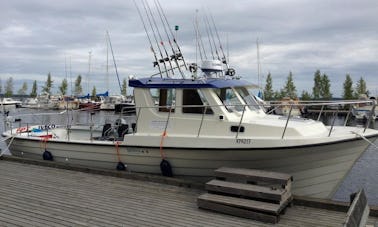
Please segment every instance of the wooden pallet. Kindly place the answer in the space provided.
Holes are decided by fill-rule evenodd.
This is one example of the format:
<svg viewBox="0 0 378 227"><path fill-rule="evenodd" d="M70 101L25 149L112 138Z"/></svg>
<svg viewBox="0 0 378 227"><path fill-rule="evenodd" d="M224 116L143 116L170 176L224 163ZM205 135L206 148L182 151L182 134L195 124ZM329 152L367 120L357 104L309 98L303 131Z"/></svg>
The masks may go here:
<svg viewBox="0 0 378 227"><path fill-rule="evenodd" d="M270 223L278 223L280 214L283 214L286 208L292 201L291 187L292 177L287 174L272 172L258 170L234 168L223 167L215 170L216 179L209 181L206 185L206 190L209 192L198 197L197 202L199 208L211 210L223 213Z"/></svg>

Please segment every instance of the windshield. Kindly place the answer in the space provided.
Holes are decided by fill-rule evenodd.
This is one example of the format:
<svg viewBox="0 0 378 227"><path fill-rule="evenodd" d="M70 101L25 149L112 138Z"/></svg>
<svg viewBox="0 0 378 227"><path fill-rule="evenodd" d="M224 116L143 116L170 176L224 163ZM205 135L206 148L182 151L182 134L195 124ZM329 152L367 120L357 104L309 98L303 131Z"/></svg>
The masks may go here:
<svg viewBox="0 0 378 227"><path fill-rule="evenodd" d="M259 103L256 100L253 94L248 91L245 87L237 87L239 88L235 88L235 89L240 96L241 96L243 100L248 106L251 110L256 110L260 109Z"/></svg>
<svg viewBox="0 0 378 227"><path fill-rule="evenodd" d="M214 89L216 93L229 112L238 111L243 111L243 103L241 103L236 94L232 88L223 88L219 89Z"/></svg>

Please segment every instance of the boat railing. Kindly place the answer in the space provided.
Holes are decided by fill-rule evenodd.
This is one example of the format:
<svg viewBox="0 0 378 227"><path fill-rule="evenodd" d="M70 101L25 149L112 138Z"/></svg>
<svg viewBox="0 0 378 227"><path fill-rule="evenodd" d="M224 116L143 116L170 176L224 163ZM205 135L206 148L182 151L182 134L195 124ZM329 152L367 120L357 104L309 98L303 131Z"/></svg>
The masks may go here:
<svg viewBox="0 0 378 227"><path fill-rule="evenodd" d="M286 117L286 121L281 136L282 140L284 138L290 121L292 121L299 118L297 116L293 116L293 108L299 108L304 109L309 107L314 108L318 113L317 120L320 121L322 114L331 113L333 114L329 130L328 136L331 136L335 125L336 119L342 110L346 115L346 117L343 125L346 126L349 120L352 110L353 105L366 104L372 104L371 113L374 113L375 109L375 102L370 100L365 101L357 100L352 100L350 101L343 101L335 102L331 101L309 102L297 102L275 103L271 103L267 105L263 105L265 113L269 114L273 114L272 109L282 106L290 107ZM231 104L209 105L183 105L179 106L175 104L172 105L168 105L160 106L156 105L152 106L146 106L124 107L127 108L135 108L135 116L129 116L135 118L135 126L132 131L134 135L137 131L138 124L143 109L150 109L152 108L158 111L164 109L167 114L166 121L164 127L164 131L166 131L171 120L175 109L192 108L202 108L195 113L201 114L200 122L197 131L197 137L199 137L204 126L206 116L211 116L208 114L213 114L216 112L208 111L217 108L221 108L220 112L230 112L228 113L236 112L239 118L237 122L237 130L233 131L236 132L235 137L238 138L242 129L242 124L248 109L249 111L258 109L261 110L262 104ZM364 132L369 127L373 116L373 114L370 114L369 119L365 125ZM222 114L218 117L221 121L225 116ZM19 128L22 128L21 120L18 120ZM90 126L93 128L93 119ZM9 126L9 121L3 123L8 123Z"/></svg>
<svg viewBox="0 0 378 227"><path fill-rule="evenodd" d="M291 115L294 108L300 108L302 109L310 107L317 107L319 111L317 118L318 122L320 120L322 115L326 113L332 113L332 119L330 127L328 136L331 136L333 130L335 125L336 120L342 110L346 113L346 117L343 125L346 126L351 114L352 108L353 105L362 104L372 104L372 101L350 100L352 101L337 101L339 102L331 101L309 102L296 102L281 104L277 103L273 104L269 104L270 109L273 105L273 108L279 107L284 105L289 107L289 111L286 117L286 122L281 137L283 139L286 133L287 128L289 124L290 120L297 119L299 118ZM250 109L258 109L263 105L259 104L251 105L253 104L244 104L240 105L236 104L222 104L218 105L166 105L162 106L154 105L153 107L149 106L135 106L136 112L136 128L137 127L141 112L144 109L150 109L152 108L157 110L161 109L165 109L167 113L167 118L164 130L166 132L168 125L171 120L173 110L177 108L200 108L204 111L201 112L201 119L198 128L197 133L197 137L199 137L204 124L205 116L209 115L207 114L208 110L214 108L225 108L231 112L235 111L236 109L240 116L235 137L238 138L241 130L243 121L248 107L254 107ZM372 115L370 113L370 118L368 122L365 126L364 132L369 126L369 122L371 121ZM266 114L273 114L273 112L265 108ZM376 105L372 105L372 114L374 111ZM137 132L137 128L134 129L133 133ZM262 107L267 108L267 104ZM218 117L223 119L223 115Z"/></svg>

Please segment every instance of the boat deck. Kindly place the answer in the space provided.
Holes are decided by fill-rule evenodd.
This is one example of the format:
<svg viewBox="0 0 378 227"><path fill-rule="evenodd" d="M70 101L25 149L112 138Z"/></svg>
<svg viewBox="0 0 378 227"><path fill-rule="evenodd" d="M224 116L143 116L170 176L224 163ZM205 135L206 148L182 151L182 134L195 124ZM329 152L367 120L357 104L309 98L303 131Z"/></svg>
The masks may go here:
<svg viewBox="0 0 378 227"><path fill-rule="evenodd" d="M0 226L148 226L271 226L261 222L212 212L197 208L196 198L205 191L200 189L181 187L165 184L116 177L42 166L10 161L6 159L0 161ZM294 206L289 208L276 226L340 226L347 213L294 205ZM369 216L369 224L378 226L378 218Z"/></svg>

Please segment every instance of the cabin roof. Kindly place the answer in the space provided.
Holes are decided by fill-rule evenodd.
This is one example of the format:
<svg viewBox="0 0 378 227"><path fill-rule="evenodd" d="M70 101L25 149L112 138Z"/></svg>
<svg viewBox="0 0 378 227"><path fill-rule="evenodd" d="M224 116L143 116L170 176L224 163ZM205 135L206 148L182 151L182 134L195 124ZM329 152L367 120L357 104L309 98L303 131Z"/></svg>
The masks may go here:
<svg viewBox="0 0 378 227"><path fill-rule="evenodd" d="M129 80L129 87L148 88L189 88L193 89L200 88L214 88L237 87L245 87L258 88L258 86L249 82L245 80L235 79L222 79L218 78L216 79L212 78L206 79L195 79L197 80L189 79L183 79L161 78L152 78L148 77L150 78L132 79Z"/></svg>

